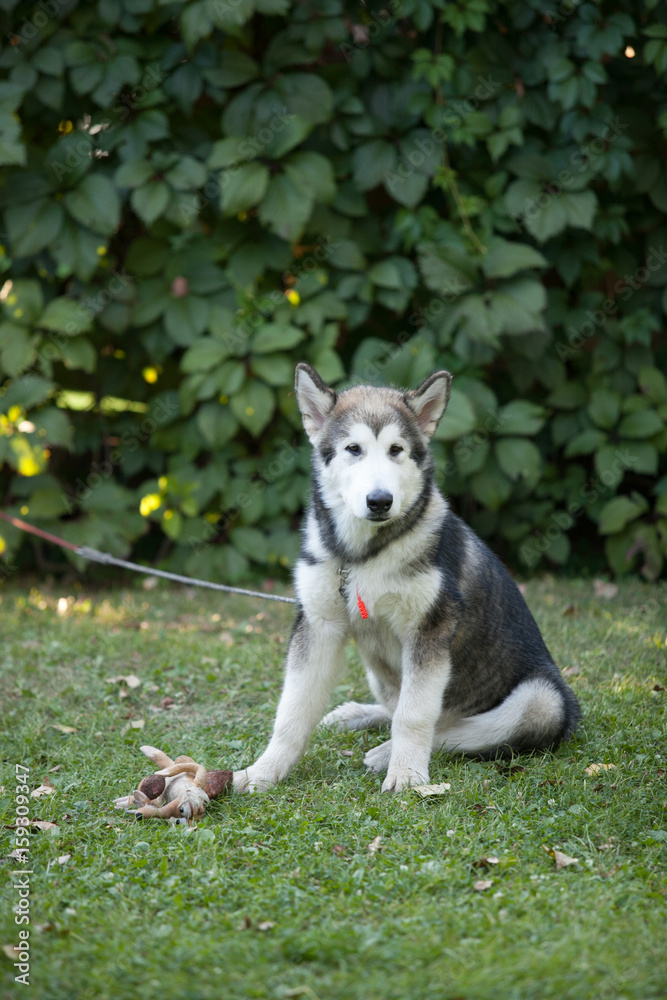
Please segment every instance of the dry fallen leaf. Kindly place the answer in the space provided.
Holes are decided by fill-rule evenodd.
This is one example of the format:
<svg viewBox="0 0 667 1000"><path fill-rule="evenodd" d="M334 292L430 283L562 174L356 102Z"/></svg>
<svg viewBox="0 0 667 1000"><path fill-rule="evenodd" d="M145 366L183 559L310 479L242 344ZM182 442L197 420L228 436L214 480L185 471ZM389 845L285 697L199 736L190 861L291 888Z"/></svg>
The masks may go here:
<svg viewBox="0 0 667 1000"><path fill-rule="evenodd" d="M370 854L374 854L378 853L382 850L381 843L382 837L378 835L367 845L367 849Z"/></svg>
<svg viewBox="0 0 667 1000"><path fill-rule="evenodd" d="M66 854L58 857L58 863L62 865L66 864L71 858L71 854Z"/></svg>
<svg viewBox="0 0 667 1000"><path fill-rule="evenodd" d="M556 867L556 872L570 865L579 862L578 858L571 857L564 853L556 849L552 849L544 844L542 846L544 851L555 861Z"/></svg>
<svg viewBox="0 0 667 1000"><path fill-rule="evenodd" d="M578 615L579 611L578 605L573 603L569 603L563 610L563 615L567 617L574 616Z"/></svg>
<svg viewBox="0 0 667 1000"><path fill-rule="evenodd" d="M53 728L63 733L67 734L76 732L78 730L74 727L68 726L60 724L53 724L51 728Z"/></svg>
<svg viewBox="0 0 667 1000"><path fill-rule="evenodd" d="M333 848L333 852L337 857L342 857L346 860L350 860L346 853L349 849L344 845L336 844Z"/></svg>
<svg viewBox="0 0 667 1000"><path fill-rule="evenodd" d="M477 860L472 863L473 867L484 868L494 866L500 864L500 859L495 856L483 856Z"/></svg>
<svg viewBox="0 0 667 1000"><path fill-rule="evenodd" d="M134 729L143 729L145 726L145 719L138 719L136 720L132 720L129 724L129 728Z"/></svg>
<svg viewBox="0 0 667 1000"><path fill-rule="evenodd" d="M612 599L618 595L618 585L614 583L610 583L600 579L594 579L594 596L597 598L602 598L607 600Z"/></svg>
<svg viewBox="0 0 667 1000"><path fill-rule="evenodd" d="M47 776L42 779L42 784L31 792L31 797L38 798L44 795L50 795L55 791L54 787Z"/></svg>
<svg viewBox="0 0 667 1000"><path fill-rule="evenodd" d="M49 769L49 773L53 773L61 769L61 765L55 765L55 766Z"/></svg>
<svg viewBox="0 0 667 1000"><path fill-rule="evenodd" d="M490 888L494 882L491 878L486 880L480 880L473 884L473 889L476 891L484 891Z"/></svg>
<svg viewBox="0 0 667 1000"><path fill-rule="evenodd" d="M22 863L25 863L27 859L27 854L28 848L18 848L9 853L7 857L12 859L17 860Z"/></svg>
<svg viewBox="0 0 667 1000"><path fill-rule="evenodd" d="M562 670L563 677L570 677L575 676L580 674L580 667L577 665L572 665L574 666L567 667Z"/></svg>
<svg viewBox="0 0 667 1000"><path fill-rule="evenodd" d="M609 770L616 769L616 765L612 763L595 763L585 768L585 773L590 776L594 775L603 770Z"/></svg>
<svg viewBox="0 0 667 1000"><path fill-rule="evenodd" d="M2 950L9 959L14 962L19 962L19 957L20 949L15 945L11 944L7 944L2 946Z"/></svg>
<svg viewBox="0 0 667 1000"><path fill-rule="evenodd" d="M124 684L131 688L135 688L141 685L141 680L135 674L129 674L127 675L118 675L110 678L106 678L106 682L113 684L119 683Z"/></svg>
<svg viewBox="0 0 667 1000"><path fill-rule="evenodd" d="M41 830L46 830L51 829L56 827L58 825L56 823L47 821L33 820L30 825L37 828Z"/></svg>
<svg viewBox="0 0 667 1000"><path fill-rule="evenodd" d="M257 924L257 929L260 931L267 931L273 929L275 926L275 922L271 921L263 921Z"/></svg>
<svg viewBox="0 0 667 1000"><path fill-rule="evenodd" d="M431 784L417 785L413 786L413 790L421 797L426 797L442 795L451 788L451 783L441 783L439 784Z"/></svg>
<svg viewBox="0 0 667 1000"><path fill-rule="evenodd" d="M341 756L351 757L354 756L353 751L347 750L341 750L340 752Z"/></svg>

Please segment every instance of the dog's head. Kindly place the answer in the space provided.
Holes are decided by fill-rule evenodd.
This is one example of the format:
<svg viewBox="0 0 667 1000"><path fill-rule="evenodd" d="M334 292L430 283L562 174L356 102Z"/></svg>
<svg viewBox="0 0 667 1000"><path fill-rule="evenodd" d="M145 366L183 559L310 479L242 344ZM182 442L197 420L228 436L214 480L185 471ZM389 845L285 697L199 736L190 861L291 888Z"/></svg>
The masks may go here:
<svg viewBox="0 0 667 1000"><path fill-rule="evenodd" d="M296 395L306 432L314 447L323 503L334 512L361 521L380 524L401 516L411 508L423 489L425 468L429 467L428 444L448 403L452 377L448 371L437 371L411 392L366 386L353 387L338 394L324 383L316 371L304 362L296 367Z"/></svg>

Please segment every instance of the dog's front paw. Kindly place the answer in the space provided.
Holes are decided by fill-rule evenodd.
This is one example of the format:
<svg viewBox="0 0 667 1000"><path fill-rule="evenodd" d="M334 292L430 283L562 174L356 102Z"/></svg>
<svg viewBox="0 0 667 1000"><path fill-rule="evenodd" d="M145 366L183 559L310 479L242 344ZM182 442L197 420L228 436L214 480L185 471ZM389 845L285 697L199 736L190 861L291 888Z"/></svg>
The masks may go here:
<svg viewBox="0 0 667 1000"><path fill-rule="evenodd" d="M364 758L364 765L370 771L376 774L384 773L388 768L392 750L391 740L388 740L367 752Z"/></svg>
<svg viewBox="0 0 667 1000"><path fill-rule="evenodd" d="M266 791L275 786L278 780L277 778L273 778L265 772L261 772L252 767L241 771L234 772L233 779L233 789L236 794L249 793L257 793Z"/></svg>
<svg viewBox="0 0 667 1000"><path fill-rule="evenodd" d="M428 773L424 774L413 769L405 768L391 768L388 773L382 785L382 792L388 792L399 793L416 785L424 784L428 783L429 778Z"/></svg>

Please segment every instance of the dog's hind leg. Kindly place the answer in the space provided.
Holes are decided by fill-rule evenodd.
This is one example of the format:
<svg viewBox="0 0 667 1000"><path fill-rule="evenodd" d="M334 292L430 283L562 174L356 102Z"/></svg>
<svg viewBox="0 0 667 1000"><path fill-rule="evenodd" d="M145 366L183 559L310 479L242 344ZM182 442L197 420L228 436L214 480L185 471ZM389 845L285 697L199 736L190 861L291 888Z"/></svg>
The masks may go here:
<svg viewBox="0 0 667 1000"><path fill-rule="evenodd" d="M436 745L447 750L470 754L486 754L495 751L542 749L552 746L569 736L572 728L568 725L566 701L561 691L545 678L537 677L522 683L512 691L504 701L492 710L462 719L453 725L436 731Z"/></svg>
<svg viewBox="0 0 667 1000"><path fill-rule="evenodd" d="M347 702L325 715L321 721L321 725L341 730L347 729L352 731L371 729L378 729L391 723L391 712L381 704L365 704L354 702Z"/></svg>

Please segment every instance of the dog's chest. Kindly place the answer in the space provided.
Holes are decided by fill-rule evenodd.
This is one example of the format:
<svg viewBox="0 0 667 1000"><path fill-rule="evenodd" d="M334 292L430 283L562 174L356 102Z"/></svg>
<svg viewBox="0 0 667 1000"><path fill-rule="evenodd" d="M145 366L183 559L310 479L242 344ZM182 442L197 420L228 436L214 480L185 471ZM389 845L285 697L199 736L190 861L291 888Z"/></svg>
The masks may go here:
<svg viewBox="0 0 667 1000"><path fill-rule="evenodd" d="M419 625L436 600L440 585L440 573L434 566L415 574L405 575L378 562L364 565L343 567L341 571L341 591L354 635L358 640L366 632L387 630L392 631L401 642L418 630Z"/></svg>

